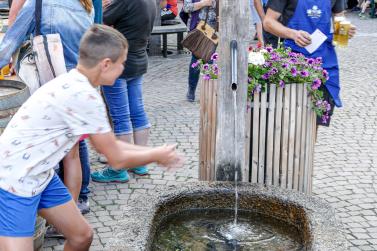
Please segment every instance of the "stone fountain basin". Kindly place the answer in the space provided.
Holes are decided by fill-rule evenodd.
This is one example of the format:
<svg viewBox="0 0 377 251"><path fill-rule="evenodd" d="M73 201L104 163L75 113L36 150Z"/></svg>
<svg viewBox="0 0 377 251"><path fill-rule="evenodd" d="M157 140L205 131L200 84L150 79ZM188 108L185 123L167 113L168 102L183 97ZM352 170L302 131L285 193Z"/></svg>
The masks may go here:
<svg viewBox="0 0 377 251"><path fill-rule="evenodd" d="M148 194L134 194L135 198L131 199L128 205L123 208L123 215L114 232L114 237L107 242L106 250L127 250L131 251L150 250L158 227L166 216L188 209L227 209L234 208L235 199L234 184L229 182L195 182L160 188ZM333 208L323 200L295 192L273 187L266 187L261 185L246 183L239 183L238 188L240 210L249 210L267 215L288 223L296 227L302 235L301 239L308 250L335 251L343 251L348 249L341 224L337 221Z"/></svg>

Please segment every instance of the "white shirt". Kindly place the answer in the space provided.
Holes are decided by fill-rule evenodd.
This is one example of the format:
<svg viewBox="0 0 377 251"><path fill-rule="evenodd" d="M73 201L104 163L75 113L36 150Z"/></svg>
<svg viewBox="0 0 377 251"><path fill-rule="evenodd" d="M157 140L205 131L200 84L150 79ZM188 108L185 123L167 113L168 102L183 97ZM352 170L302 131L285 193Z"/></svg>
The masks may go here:
<svg viewBox="0 0 377 251"><path fill-rule="evenodd" d="M109 124L103 99L97 91L89 82L87 78L75 69L68 73L64 74L49 82L36 91L21 107L0 137L0 188L16 195L30 197L38 194L43 191L54 175L53 169L70 150L83 134L100 134L110 132L111 128Z"/></svg>

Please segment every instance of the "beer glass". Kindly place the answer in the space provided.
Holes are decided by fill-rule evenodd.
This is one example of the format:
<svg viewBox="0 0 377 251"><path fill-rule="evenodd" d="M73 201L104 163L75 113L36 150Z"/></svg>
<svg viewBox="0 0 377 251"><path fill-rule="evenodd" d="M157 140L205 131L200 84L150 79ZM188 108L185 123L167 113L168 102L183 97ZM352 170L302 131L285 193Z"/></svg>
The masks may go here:
<svg viewBox="0 0 377 251"><path fill-rule="evenodd" d="M333 41L334 45L337 45L338 41L339 34L340 22L345 20L345 17L343 16L336 16L334 19L334 26Z"/></svg>
<svg viewBox="0 0 377 251"><path fill-rule="evenodd" d="M339 23L339 31L337 39L337 45L340 47L347 47L348 45L349 35L349 31L351 26L351 22L346 20L344 20Z"/></svg>

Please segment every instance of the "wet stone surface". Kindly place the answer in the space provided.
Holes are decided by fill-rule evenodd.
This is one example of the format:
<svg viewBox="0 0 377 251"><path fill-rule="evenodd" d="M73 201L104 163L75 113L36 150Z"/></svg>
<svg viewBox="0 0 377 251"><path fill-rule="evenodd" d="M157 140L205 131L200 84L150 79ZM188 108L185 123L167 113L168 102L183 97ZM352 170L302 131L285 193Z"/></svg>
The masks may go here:
<svg viewBox="0 0 377 251"><path fill-rule="evenodd" d="M336 110L330 128L319 128L314 160L314 195L328 201L335 209L336 215L343 223L350 250L377 250L377 107L377 85L375 84L377 64L375 57L377 49L377 19L360 20L354 15L351 20L358 27L360 34L350 42L349 48L338 51L341 70L342 96L344 107ZM185 100L188 70L190 58L188 55L173 55L165 59L161 57L150 57L149 71L145 76L144 85L145 105L152 124L150 143L154 145L178 142L178 147L186 156L185 167L174 172L167 172L154 165L150 166L150 175L143 177L136 177L130 173L130 181L125 184L102 184L91 182L90 187L92 191L90 199L91 211L86 217L93 227L95 234L91 250L103 250L105 245L119 227L117 222L123 218L123 207L127 205L129 199L138 197L143 194L147 194L160 187L198 180L198 142L199 108L198 102L190 103ZM44 251L63 250L63 241L53 239L45 241ZM92 171L104 166L97 161L97 155L92 151L91 158ZM173 35L169 40L169 45L174 46Z"/></svg>

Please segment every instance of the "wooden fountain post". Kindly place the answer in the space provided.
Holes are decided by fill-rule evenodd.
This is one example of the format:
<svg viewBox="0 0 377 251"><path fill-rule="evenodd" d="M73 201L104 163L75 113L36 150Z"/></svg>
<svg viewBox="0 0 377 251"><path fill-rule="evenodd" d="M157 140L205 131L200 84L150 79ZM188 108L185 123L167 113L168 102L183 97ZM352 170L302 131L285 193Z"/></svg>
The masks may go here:
<svg viewBox="0 0 377 251"><path fill-rule="evenodd" d="M238 173L238 180L243 181L249 181L248 147L245 143L246 125L247 91L247 84L248 50L250 34L250 11L249 0L219 0L219 30L220 40L218 50L220 57L219 63L220 73L218 82L217 99L217 117L215 151L215 180L222 181L233 181L236 169ZM234 119L235 119L231 72L231 61L230 44L233 39L237 42L237 91L237 122L235 127ZM237 152L233 145L237 144Z"/></svg>

